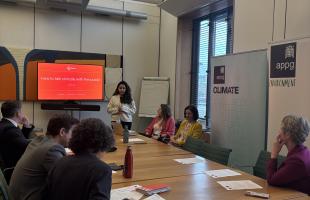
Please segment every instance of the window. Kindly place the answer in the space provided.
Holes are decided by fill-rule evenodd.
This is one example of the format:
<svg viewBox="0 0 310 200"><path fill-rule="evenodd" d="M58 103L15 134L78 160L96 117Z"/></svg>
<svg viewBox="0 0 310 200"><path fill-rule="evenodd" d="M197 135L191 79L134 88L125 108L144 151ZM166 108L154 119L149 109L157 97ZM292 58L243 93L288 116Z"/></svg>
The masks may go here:
<svg viewBox="0 0 310 200"><path fill-rule="evenodd" d="M197 106L199 113L199 117L206 120L208 124L210 113L209 114L210 107L210 78L209 74L210 70L210 60L211 56L218 56L227 54L232 52L232 27L231 23L232 17L232 10L233 9L229 8L222 11L215 13L194 21L193 32L193 43L192 62L191 85L191 103Z"/></svg>

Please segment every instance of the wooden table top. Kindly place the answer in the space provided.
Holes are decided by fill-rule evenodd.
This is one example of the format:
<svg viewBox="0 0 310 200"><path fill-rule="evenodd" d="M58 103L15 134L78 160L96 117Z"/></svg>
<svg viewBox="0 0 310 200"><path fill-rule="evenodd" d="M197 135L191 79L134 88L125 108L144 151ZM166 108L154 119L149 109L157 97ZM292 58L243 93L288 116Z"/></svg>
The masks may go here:
<svg viewBox="0 0 310 200"><path fill-rule="evenodd" d="M172 146L163 144L164 146L157 145L151 144L134 144L136 145L131 145L132 153L133 151L134 158L144 158L149 156L154 157L166 156L173 155L187 155L191 154L191 153L181 149L175 148ZM123 162L127 147L121 146L117 146L118 149L114 152L106 153L104 155L105 159L109 160L112 159L117 161L117 162L121 161Z"/></svg>
<svg viewBox="0 0 310 200"><path fill-rule="evenodd" d="M136 137L146 140L147 144L131 144L133 153L134 162L133 178L127 179L122 176L122 171L117 171L117 173L112 175L112 189L138 184L141 185L147 185L164 183L171 187L171 191L159 194L166 199L186 199L190 200L201 199L258 199L244 195L246 190L240 190L228 191L216 182L218 181L239 180L250 180L263 187L263 189L250 190L253 191L262 192L270 194L271 199L310 199L307 195L296 191L283 188L269 186L265 180L246 173L241 171L235 170L241 173L241 176L227 177L215 179L205 174L205 170L226 169L229 167L204 159L204 162L187 165L181 164L173 160L175 159L195 157L195 155L183 150L170 145L165 144L152 139L137 135ZM117 151L101 155L101 158L107 163L123 164L127 145L122 143L120 134L115 136L116 141Z"/></svg>
<svg viewBox="0 0 310 200"><path fill-rule="evenodd" d="M163 143L140 135L134 137L140 138L146 141L148 143L144 144L130 144L135 159L150 157L157 157L173 155L190 155L191 153L182 149L169 145ZM114 152L104 153L103 157L101 158L107 162L114 162L118 164L120 164L124 162L124 158L128 144L124 144L120 141L121 137L122 136L115 136L117 150Z"/></svg>
<svg viewBox="0 0 310 200"><path fill-rule="evenodd" d="M134 165L133 176L131 179L127 179L122 176L122 171L119 171L115 174L113 174L112 181L113 185L115 183L130 182L134 181L155 179L179 176L190 175L194 174L203 173L207 170L218 169L222 166L221 165L210 161L187 165L182 164L175 161L173 159L187 158L196 156L192 154L188 155L174 155L170 156L154 157L134 158ZM113 160L108 160L104 159L107 163L113 162Z"/></svg>
<svg viewBox="0 0 310 200"><path fill-rule="evenodd" d="M146 141L146 143L157 144L162 143L158 141L151 138L146 137L137 133L136 135L128 137L131 138L138 138L142 139ZM115 137L115 141L116 145L126 145L127 147L127 144L124 144L122 141L123 137L121 135L117 134L115 134L114 137ZM163 142L162 144L164 144Z"/></svg>
<svg viewBox="0 0 310 200"><path fill-rule="evenodd" d="M252 191L268 193L270 194L270 199L280 200L287 199L294 199L298 200L305 199L309 199L308 195L295 191L276 187L268 186L266 181L257 177L243 175L236 177L232 179L228 178L214 179L203 173L198 174L165 178L142 181L136 181L124 183L114 184L112 186L113 189L116 188L124 187L136 184L141 185L162 184L166 184L171 187L171 191L165 192L160 194L160 196L168 200L170 199L173 200L181 199L192 200L208 199L213 200L241 200L246 199L251 200L260 199L253 197L245 196L244 194L246 190L239 190L229 191L225 189L220 185L216 182L219 180L250 179L264 188L262 189L250 190Z"/></svg>

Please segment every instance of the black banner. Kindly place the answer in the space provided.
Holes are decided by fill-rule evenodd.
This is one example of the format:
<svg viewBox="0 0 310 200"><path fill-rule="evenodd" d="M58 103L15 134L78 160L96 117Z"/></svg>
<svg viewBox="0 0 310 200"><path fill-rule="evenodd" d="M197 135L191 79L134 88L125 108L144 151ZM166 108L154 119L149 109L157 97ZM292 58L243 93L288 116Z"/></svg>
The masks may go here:
<svg viewBox="0 0 310 200"><path fill-rule="evenodd" d="M291 78L295 77L296 73L296 42L292 43L290 43L278 45L271 46L271 53L270 72L270 78Z"/></svg>
<svg viewBox="0 0 310 200"><path fill-rule="evenodd" d="M225 66L214 66L214 84L225 84Z"/></svg>

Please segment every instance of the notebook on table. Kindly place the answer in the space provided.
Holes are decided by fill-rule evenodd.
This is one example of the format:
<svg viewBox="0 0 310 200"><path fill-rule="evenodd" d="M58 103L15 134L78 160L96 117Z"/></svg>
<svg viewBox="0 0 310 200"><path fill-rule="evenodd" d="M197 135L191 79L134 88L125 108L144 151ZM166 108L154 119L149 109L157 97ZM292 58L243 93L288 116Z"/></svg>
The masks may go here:
<svg viewBox="0 0 310 200"><path fill-rule="evenodd" d="M168 185L164 184L158 184L154 185L150 185L142 186L138 188L136 188L136 192L137 191L145 195L150 196L154 194L162 193L163 192L170 191L171 189Z"/></svg>

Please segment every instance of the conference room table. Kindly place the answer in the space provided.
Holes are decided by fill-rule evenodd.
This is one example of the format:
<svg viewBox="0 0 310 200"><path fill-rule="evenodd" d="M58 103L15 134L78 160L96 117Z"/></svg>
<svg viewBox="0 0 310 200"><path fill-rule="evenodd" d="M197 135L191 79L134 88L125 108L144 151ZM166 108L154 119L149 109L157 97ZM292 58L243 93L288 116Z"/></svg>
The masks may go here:
<svg viewBox="0 0 310 200"><path fill-rule="evenodd" d="M262 189L254 189L250 191L262 192L270 194L270 199L294 199L298 200L305 199L310 199L309 196L303 193L289 189L277 187L269 186L265 180L247 173L234 169L242 175L214 179L205 173L206 170L231 169L230 167L202 158L180 148L159 142L153 139L138 135L129 138L139 138L147 142L143 144L123 144L121 135L115 133L115 140L117 149L115 152L105 153L100 155L101 159L107 163L114 163L118 165L123 164L127 146L130 145L133 153L133 178L123 178L122 171L118 171L112 175L112 189L116 189L133 185L141 185L166 184L172 189L170 191L158 194L163 198L174 200L184 199L188 200L205 199L217 199L221 200L230 199L258 199L255 197L245 196L245 190L227 190L216 181L246 180L250 180L262 187ZM173 159L193 158L193 156L203 160L202 162L191 164L180 164Z"/></svg>

